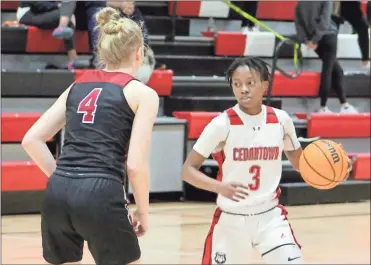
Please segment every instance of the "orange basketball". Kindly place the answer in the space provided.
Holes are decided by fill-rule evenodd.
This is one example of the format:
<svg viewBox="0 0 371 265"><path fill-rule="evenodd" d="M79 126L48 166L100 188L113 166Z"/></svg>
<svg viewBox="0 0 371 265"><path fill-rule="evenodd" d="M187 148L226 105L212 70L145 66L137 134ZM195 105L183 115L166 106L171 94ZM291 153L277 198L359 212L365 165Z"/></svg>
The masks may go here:
<svg viewBox="0 0 371 265"><path fill-rule="evenodd" d="M300 172L306 183L317 189L331 189L335 187L345 179L347 175L348 163L347 155L341 145L329 140L317 140L306 147L301 155L299 165Z"/></svg>

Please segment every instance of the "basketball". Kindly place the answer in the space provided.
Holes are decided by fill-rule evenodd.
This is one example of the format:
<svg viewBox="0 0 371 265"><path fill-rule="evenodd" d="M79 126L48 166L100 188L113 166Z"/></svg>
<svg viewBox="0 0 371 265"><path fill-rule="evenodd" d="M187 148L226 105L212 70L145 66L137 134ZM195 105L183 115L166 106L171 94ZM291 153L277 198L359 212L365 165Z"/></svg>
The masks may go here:
<svg viewBox="0 0 371 265"><path fill-rule="evenodd" d="M348 163L347 155L343 149L342 146L330 140L318 140L306 146L300 158L299 165L300 172L306 183L315 188L325 190L334 188L345 179L347 175Z"/></svg>

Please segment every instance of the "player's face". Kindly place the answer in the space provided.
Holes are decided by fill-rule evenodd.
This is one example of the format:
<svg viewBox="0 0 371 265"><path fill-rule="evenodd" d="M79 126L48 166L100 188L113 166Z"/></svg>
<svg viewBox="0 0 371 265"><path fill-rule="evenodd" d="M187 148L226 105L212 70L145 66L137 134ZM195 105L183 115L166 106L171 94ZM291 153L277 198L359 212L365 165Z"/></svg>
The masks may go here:
<svg viewBox="0 0 371 265"><path fill-rule="evenodd" d="M262 104L262 99L268 87L268 81L261 81L260 73L254 70L250 70L249 66L239 66L232 75L232 84L233 92L238 102L242 107L246 108L250 108Z"/></svg>

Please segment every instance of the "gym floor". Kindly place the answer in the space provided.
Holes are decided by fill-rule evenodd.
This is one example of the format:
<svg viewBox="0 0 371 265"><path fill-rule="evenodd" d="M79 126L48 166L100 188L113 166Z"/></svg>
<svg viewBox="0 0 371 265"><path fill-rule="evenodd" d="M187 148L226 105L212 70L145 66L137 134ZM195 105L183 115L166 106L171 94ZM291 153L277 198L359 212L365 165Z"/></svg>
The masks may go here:
<svg viewBox="0 0 371 265"><path fill-rule="evenodd" d="M357 203L316 205L306 206L296 206L286 207L289 213L288 218L293 228L295 235L302 247L306 263L313 264L370 264L370 201ZM186 203L157 203L151 205L150 230L146 236L140 239L142 251L142 264L200 264L203 251L204 240L208 231L215 205L207 203ZM40 215L21 215L17 216L2 216L2 264L43 264L40 230ZM93 260L86 246L82 264L94 264ZM250 263L257 264L262 264L262 260L256 252L251 257Z"/></svg>

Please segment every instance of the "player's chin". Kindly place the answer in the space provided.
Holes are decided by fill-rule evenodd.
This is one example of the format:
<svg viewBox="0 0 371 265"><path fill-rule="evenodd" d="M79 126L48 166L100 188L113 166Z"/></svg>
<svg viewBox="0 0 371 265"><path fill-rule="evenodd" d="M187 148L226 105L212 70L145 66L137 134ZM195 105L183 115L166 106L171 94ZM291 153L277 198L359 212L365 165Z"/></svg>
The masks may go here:
<svg viewBox="0 0 371 265"><path fill-rule="evenodd" d="M251 108L254 104L252 99L250 98L242 98L244 99L240 99L239 102L240 105L245 108Z"/></svg>

